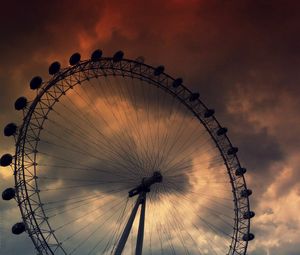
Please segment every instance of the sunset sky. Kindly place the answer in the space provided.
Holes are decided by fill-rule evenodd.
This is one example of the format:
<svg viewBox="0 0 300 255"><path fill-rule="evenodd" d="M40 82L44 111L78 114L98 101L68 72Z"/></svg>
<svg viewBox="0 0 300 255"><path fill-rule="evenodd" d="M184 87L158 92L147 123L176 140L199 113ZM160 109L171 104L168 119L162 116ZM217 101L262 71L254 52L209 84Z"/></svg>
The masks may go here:
<svg viewBox="0 0 300 255"><path fill-rule="evenodd" d="M229 136L233 144L239 147L238 156L242 164L248 170L246 177L248 186L254 191L251 197L251 208L257 213L250 228L257 238L249 244L248 253L252 255L300 255L300 220L299 216L300 206L300 120L299 116L300 102L300 3L296 1L250 1L183 0L149 1L130 0L126 1L78 1L26 1L7 1L1 4L0 19L0 87L0 128L3 129L8 122L21 122L21 115L14 110L14 103L17 98L24 95L31 99L36 95L29 87L29 82L33 76L39 75L47 79L49 64L56 60L61 62L63 66L67 66L70 55L77 51L81 53L83 59L88 59L93 49L102 49L105 56L111 56L118 50L123 50L127 58L135 59L140 56L145 57L145 63L155 66L164 65L166 72L175 77L182 77L185 84L194 91L198 91L203 101L211 108L215 108L217 119L229 129ZM34 254L33 244L27 235L15 236L11 234L11 226L21 219L18 207L13 201L5 202L0 200L0 254L15 255L21 254L28 255ZM0 191L14 185L11 168L0 168ZM13 140L1 135L0 142L0 154L13 153Z"/></svg>

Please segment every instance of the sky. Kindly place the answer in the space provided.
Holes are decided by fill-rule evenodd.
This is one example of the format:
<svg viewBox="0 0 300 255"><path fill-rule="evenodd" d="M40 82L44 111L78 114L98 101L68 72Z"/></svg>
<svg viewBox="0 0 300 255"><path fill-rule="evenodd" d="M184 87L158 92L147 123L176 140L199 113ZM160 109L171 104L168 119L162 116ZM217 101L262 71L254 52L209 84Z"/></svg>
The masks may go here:
<svg viewBox="0 0 300 255"><path fill-rule="evenodd" d="M117 50L123 50L126 57L134 59L140 56L145 57L145 62L154 66L164 65L167 73L177 77L182 77L186 85L194 91L198 91L206 104L216 110L216 116L224 126L228 127L231 141L239 147L238 157L247 169L247 184L254 191L251 200L251 208L257 213L251 225L256 238L249 246L249 254L274 255L284 254L295 255L300 253L300 247L298 237L300 233L300 220L297 216L300 209L299 139L300 121L298 117L300 86L300 52L299 43L300 35L299 1L238 1L171 0L167 1L87 1L49 1L41 5L39 1L28 1L24 3L9 1L2 5L0 19L0 56L0 127L4 128L7 123L20 120L20 116L13 108L15 99L23 95L31 98L35 95L29 88L29 80L36 75L47 77L48 65L56 59L66 66L70 55L75 52L80 52L83 59L88 59L93 50L99 48L103 50L105 56L110 56ZM0 201L1 245L3 254L33 254L33 246L29 238L24 235L16 237L10 234L10 227L21 218L16 203ZM9 168L0 168L0 186L2 190L13 185L12 173ZM13 152L13 145L11 139L0 137L0 153Z"/></svg>

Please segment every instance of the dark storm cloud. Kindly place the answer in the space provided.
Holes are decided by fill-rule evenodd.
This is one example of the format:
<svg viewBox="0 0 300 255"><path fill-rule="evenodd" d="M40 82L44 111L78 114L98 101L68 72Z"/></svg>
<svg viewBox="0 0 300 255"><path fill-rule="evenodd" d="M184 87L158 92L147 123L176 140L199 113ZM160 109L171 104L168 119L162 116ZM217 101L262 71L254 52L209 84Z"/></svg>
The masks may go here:
<svg viewBox="0 0 300 255"><path fill-rule="evenodd" d="M1 5L0 26L1 35L0 46L0 86L1 128L9 121L17 117L13 111L13 100L28 90L28 81L33 75L40 74L47 78L47 67L50 62L57 59L66 63L70 54L76 51L88 52L95 48L102 47L107 55L120 48L125 50L125 54L132 58L142 55L146 57L146 62L154 65L165 64L167 72L175 76L183 76L186 85L200 92L203 99L211 107L216 108L218 117L224 125L229 127L232 140L240 149L239 154L251 177L264 183L265 187L257 187L256 201L274 180L272 165L278 164L274 176L279 173L290 155L298 153L299 147L299 124L296 120L298 115L299 104L290 104L300 92L299 68L300 64L299 39L300 34L299 9L299 1L275 1L146 1L88 1L53 1L49 2L29 1L25 2L7 1ZM255 123L245 121L243 112L228 114L228 106L235 98L236 84L255 92L245 96L253 102L258 94L267 94L266 98L248 111L255 114L265 111L267 117L274 111L279 101L281 109L287 106L288 112L276 116L281 124L276 126L276 132L271 132L272 123L266 123L267 128L252 129ZM299 249L298 245L285 243L279 248L270 250L270 254L298 254ZM290 190L300 179L297 169L293 168L292 178L282 183L280 191ZM252 254L264 254L264 250L259 247ZM8 140L1 139L1 144L6 143L4 149L8 148ZM9 250L13 255L20 252ZM284 93L286 100L281 100ZM261 230L257 229L258 235Z"/></svg>

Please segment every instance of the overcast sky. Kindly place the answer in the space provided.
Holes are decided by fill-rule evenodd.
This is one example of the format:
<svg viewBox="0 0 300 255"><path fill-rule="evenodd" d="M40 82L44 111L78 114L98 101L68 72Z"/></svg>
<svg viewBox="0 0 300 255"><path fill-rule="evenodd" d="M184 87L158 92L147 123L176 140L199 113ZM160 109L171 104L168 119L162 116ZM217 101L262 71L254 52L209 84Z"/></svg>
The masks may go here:
<svg viewBox="0 0 300 255"><path fill-rule="evenodd" d="M252 208L257 214L251 225L257 239L250 244L249 253L263 255L300 254L300 220L298 216L300 208L300 154L299 150L300 138L299 98L300 92L300 7L299 1L217 1L213 0L127 1L111 1L45 1L42 6L39 1L7 1L1 4L0 19L0 87L0 127L3 128L8 122L20 120L13 107L14 100L23 94L31 98L35 95L29 88L29 82L32 76L37 74L47 78L48 65L55 59L66 65L70 55L78 50L86 60L94 49L101 48L106 56L110 56L116 51L122 48L128 58L144 57L147 63L155 66L163 63L170 75L183 77L186 85L200 93L202 99L207 105L216 109L216 116L229 130L229 135L233 143L239 147L239 158L247 170L247 185L254 191L251 200ZM33 246L27 235L15 236L10 235L10 226L21 219L16 203L0 201L0 246L0 254L33 254ZM13 185L13 177L9 168L0 168L0 186L2 190ZM13 145L11 139L0 137L0 153L13 153Z"/></svg>

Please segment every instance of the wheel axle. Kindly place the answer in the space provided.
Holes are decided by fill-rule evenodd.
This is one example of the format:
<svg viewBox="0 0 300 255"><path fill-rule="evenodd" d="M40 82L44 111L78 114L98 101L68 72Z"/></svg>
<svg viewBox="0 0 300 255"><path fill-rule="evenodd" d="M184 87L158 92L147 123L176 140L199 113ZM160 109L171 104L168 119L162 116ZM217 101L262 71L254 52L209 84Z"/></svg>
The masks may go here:
<svg viewBox="0 0 300 255"><path fill-rule="evenodd" d="M129 197L132 197L141 193L141 192L145 192L146 193L150 191L150 186L155 183L159 183L162 182L163 178L160 172L159 171L155 171L151 177L144 177L141 182L141 184L136 187L128 192L129 193Z"/></svg>

